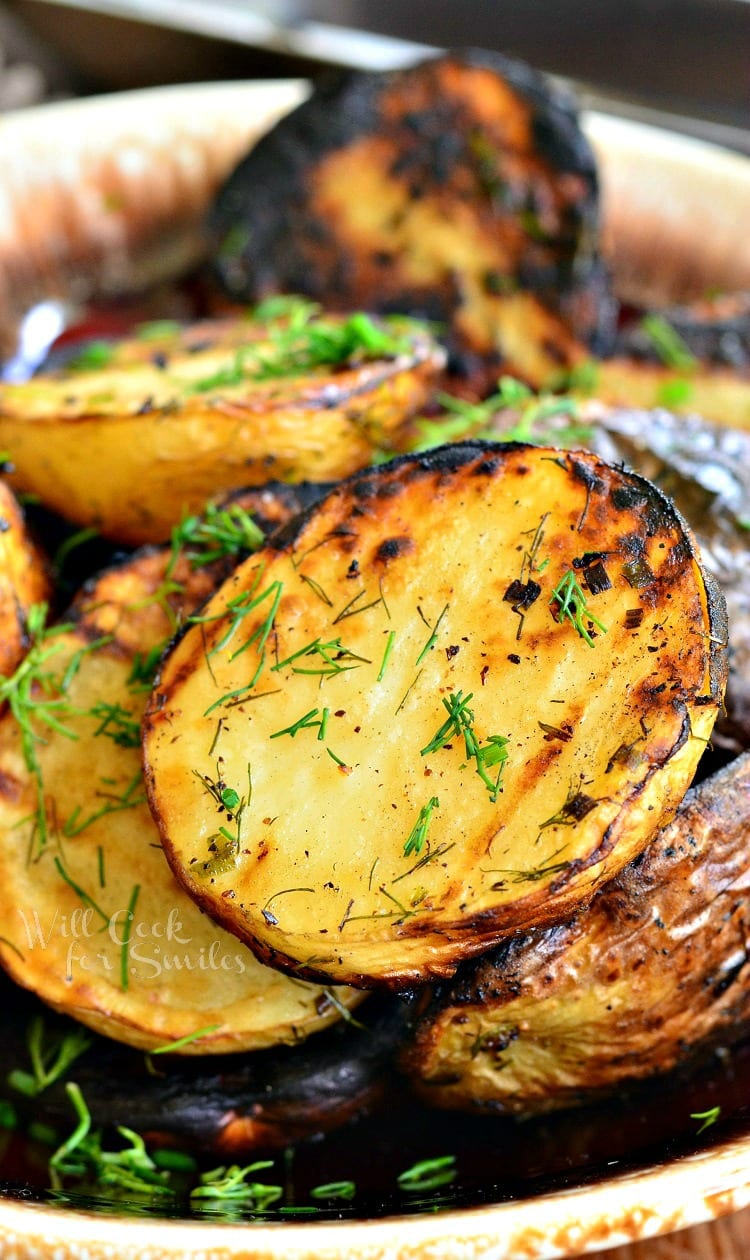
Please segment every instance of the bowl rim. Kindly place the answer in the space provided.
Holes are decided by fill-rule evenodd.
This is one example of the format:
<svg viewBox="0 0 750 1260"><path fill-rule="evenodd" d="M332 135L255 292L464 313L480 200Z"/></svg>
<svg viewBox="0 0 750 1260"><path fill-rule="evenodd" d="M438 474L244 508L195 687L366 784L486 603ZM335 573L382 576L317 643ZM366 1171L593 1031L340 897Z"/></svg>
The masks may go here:
<svg viewBox="0 0 750 1260"><path fill-rule="evenodd" d="M600 1180L526 1198L433 1213L355 1219L233 1223L97 1212L24 1199L22 1191L0 1191L0 1253L5 1256L46 1256L60 1258L136 1257L171 1260L192 1255L207 1260L265 1260L284 1255L289 1260L418 1260L468 1260L484 1257L500 1260L557 1260L655 1237L714 1219L750 1204L750 1140L750 1135L714 1144L694 1154L670 1158ZM705 172L707 187L724 188L736 180L740 203L750 208L750 160L697 140L641 123L591 112L583 120L599 152L615 161L619 145L651 169L665 162L678 193ZM306 92L301 80L168 86L38 106L0 121L0 140L4 144L24 131L47 128L50 117L94 117L102 111L132 111L133 106L164 113L164 125L180 116L191 99L209 114L212 104L234 111L243 98L259 107L265 85L270 93L286 93L291 105Z"/></svg>
<svg viewBox="0 0 750 1260"><path fill-rule="evenodd" d="M58 1260L119 1256L169 1260L193 1256L202 1260L331 1260L413 1260L417 1257L444 1260L557 1260L653 1238L705 1222L750 1205L750 1139L745 1137L602 1180L524 1199L426 1214L393 1215L380 1219L343 1219L339 1221L221 1222L192 1218L184 1220L98 1212L10 1198L0 1198L0 1241L3 1255L48 1255Z"/></svg>

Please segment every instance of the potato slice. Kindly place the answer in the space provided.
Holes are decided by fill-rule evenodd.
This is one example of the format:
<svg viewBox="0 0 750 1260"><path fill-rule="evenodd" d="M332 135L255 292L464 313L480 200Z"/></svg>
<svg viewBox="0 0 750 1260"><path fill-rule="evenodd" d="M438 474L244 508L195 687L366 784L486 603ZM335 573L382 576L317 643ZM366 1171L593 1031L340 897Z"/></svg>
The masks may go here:
<svg viewBox="0 0 750 1260"><path fill-rule="evenodd" d="M33 607L49 599L51 586L45 559L28 533L22 511L13 493L5 483L0 481L0 676L10 676L22 659L28 645L27 617Z"/></svg>
<svg viewBox="0 0 750 1260"><path fill-rule="evenodd" d="M545 1111L589 1101L626 1083L672 1069L719 1041L737 1039L750 1016L750 969L747 956L748 831L750 827L750 756L745 755L689 793L671 823L660 832L641 857L623 871L582 912L566 922L513 939L471 967L432 1000L402 1061L422 1097L437 1106L522 1114Z"/></svg>
<svg viewBox="0 0 750 1260"><path fill-rule="evenodd" d="M194 332L168 332L149 346L145 359L143 341L113 350L113 364L41 375L25 383L0 385L0 445L7 448L15 465L14 486L37 494L44 504L77 523L96 527L103 535L129 544L164 540L186 512L197 512L223 492L276 478L289 481L335 479L368 464L378 449L395 450L412 415L423 405L445 356L428 335L402 323L378 327L363 316L322 320L307 306L299 303L260 323L220 321L213 338L202 323L198 342ZM343 327L338 361L328 346Z"/></svg>
<svg viewBox="0 0 750 1260"><path fill-rule="evenodd" d="M494 383L502 367L540 386L563 367L576 365L591 350L606 352L613 329L613 304L597 249L598 200L595 162L569 97L527 66L495 53L474 51L460 56L451 54L387 74L349 73L317 85L310 97L269 131L242 161L219 193L212 214L217 278L232 297L251 302L275 292L301 291L329 306L403 312L437 320L447 329L451 375L479 392Z"/></svg>
<svg viewBox="0 0 750 1260"><path fill-rule="evenodd" d="M203 908L269 961L296 974L355 984L402 986L450 972L513 930L558 919L641 851L683 796L716 717L726 673L724 602L700 568L689 532L673 506L648 482L587 454L469 442L401 460L349 480L236 570L168 656L147 710L144 729L147 787L167 855L179 879ZM216 809L216 787L246 799L229 829Z"/></svg>
<svg viewBox="0 0 750 1260"><path fill-rule="evenodd" d="M149 657L169 636L175 625L175 606L187 613L212 589L212 569L193 568L183 556L173 565L169 550L143 553L105 574L79 599L67 629L57 629L30 648L39 709L26 712L26 729L9 712L0 719L0 913L3 922L0 961L16 982L38 993L48 1004L112 1038L146 1050L186 1038L185 1055L254 1049L298 1040L340 1018L340 1012L363 996L340 989L331 992L285 977L259 963L251 952L203 915L175 881L162 852L142 785L139 724L149 687ZM47 712L57 725L44 728L39 712Z"/></svg>

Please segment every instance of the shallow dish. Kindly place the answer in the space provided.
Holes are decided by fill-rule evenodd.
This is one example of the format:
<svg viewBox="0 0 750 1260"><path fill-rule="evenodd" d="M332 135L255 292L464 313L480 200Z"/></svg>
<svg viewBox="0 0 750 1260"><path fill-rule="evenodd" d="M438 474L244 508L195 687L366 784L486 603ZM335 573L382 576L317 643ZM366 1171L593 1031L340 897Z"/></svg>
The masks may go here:
<svg viewBox="0 0 750 1260"><path fill-rule="evenodd" d="M607 1145L608 1125L614 1135L625 1111L618 1104L535 1129L485 1122L478 1140L487 1165L461 1191L407 1200L375 1193L368 1202L316 1217L238 1221L163 1219L137 1205L38 1194L17 1181L0 1184L0 1251L4 1257L203 1257L207 1260L264 1260L268 1257L377 1260L492 1257L496 1260L552 1260L649 1237L698 1223L750 1203L750 1131L742 1082L750 1053L740 1050L733 1066L715 1067L668 1094L675 1123L662 1124L662 1093L638 1095L631 1138ZM9 349L19 315L42 296L79 304L166 278L199 255L201 216L219 181L255 136L306 94L305 83L290 81L162 89L42 108L0 120L4 212L0 234L0 328ZM599 115L587 115L584 122L600 159L604 192L604 243L621 295L650 302L701 295L709 287L750 286L750 245L742 226L750 217L750 162L694 141ZM328 1141L328 1155L340 1143L344 1166L358 1141L361 1161L389 1158L383 1126L374 1134L366 1128ZM457 1134L468 1149L474 1122L436 1117L431 1136L443 1155ZM700 1137L690 1116L718 1104L722 1123ZM515 1142L523 1151L524 1173L511 1178ZM404 1156L394 1132L390 1158L402 1168ZM591 1155L575 1136L596 1133ZM493 1165L492 1135L505 1160ZM559 1155L545 1166L545 1154L556 1145ZM658 231L669 246L653 250ZM536 1164L532 1153L535 1133L540 1143Z"/></svg>

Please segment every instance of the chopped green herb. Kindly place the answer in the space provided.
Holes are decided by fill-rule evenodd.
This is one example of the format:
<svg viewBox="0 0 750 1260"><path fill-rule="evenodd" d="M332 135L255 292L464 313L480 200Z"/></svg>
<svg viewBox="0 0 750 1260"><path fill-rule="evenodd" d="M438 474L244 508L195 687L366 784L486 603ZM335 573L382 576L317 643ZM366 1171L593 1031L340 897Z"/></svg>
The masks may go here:
<svg viewBox="0 0 750 1260"><path fill-rule="evenodd" d="M416 660L416 665L420 665L426 654L434 647L437 641L438 631L442 621L450 605L446 603L433 626L429 637L420 652Z"/></svg>
<svg viewBox="0 0 750 1260"><path fill-rule="evenodd" d="M118 703L110 703L102 701L91 708L90 713L92 717L99 720L99 725L94 732L95 736L104 735L111 739L117 746L125 748L138 748L140 744L140 720Z"/></svg>
<svg viewBox="0 0 750 1260"><path fill-rule="evenodd" d="M299 719L289 726L271 734L270 738L274 739L288 734L293 739L300 730L302 730L321 727L323 719L322 715L318 719L319 709L315 708L310 710Z"/></svg>
<svg viewBox="0 0 750 1260"><path fill-rule="evenodd" d="M173 1192L168 1183L168 1172L160 1172L146 1150L144 1141L138 1134L125 1127L119 1127L118 1132L128 1145L117 1151L104 1151L101 1142L101 1132L91 1132L91 1115L77 1084L70 1082L65 1087L76 1113L77 1122L73 1132L52 1155L49 1166L53 1189L60 1189L64 1180L71 1178L120 1188L149 1198L171 1196Z"/></svg>
<svg viewBox="0 0 750 1260"><path fill-rule="evenodd" d="M719 1120L721 1111L721 1106L717 1105L701 1113L690 1113L690 1118L694 1120L698 1120L702 1122L697 1131L697 1135L702 1134L705 1130L713 1125Z"/></svg>
<svg viewBox="0 0 750 1260"><path fill-rule="evenodd" d="M368 658L359 655L344 646L340 637L324 643L318 638L272 666L270 671L275 672L291 665L293 673L331 677L357 667L363 663L371 663ZM306 658L311 658L320 657L320 664L305 666L294 663Z"/></svg>
<svg viewBox="0 0 750 1260"><path fill-rule="evenodd" d="M176 338L181 332L183 327L177 320L161 319L146 322L139 324L135 331L136 338L141 341L148 342Z"/></svg>
<svg viewBox="0 0 750 1260"><path fill-rule="evenodd" d="M67 370L76 372L96 371L108 367L112 361L115 353L114 343L99 339L91 341L80 349L67 363Z"/></svg>
<svg viewBox="0 0 750 1260"><path fill-rule="evenodd" d="M44 848L49 838L41 768L37 755L37 745L46 741L42 729L52 730L73 740L78 738L61 720L72 711L65 693L78 670L83 656L101 645L105 640L98 640L74 652L61 675L55 674L49 666L52 659L66 648L65 636L72 628L69 623L46 628L47 604L36 604L29 609L26 619L26 630L30 645L26 655L12 675L0 679L0 703L6 702L20 730L22 755L27 769L34 780L36 792L35 834L39 850Z"/></svg>
<svg viewBox="0 0 750 1260"><path fill-rule="evenodd" d="M264 534L246 510L239 503L233 503L220 508L213 504L209 505L203 514L188 517L172 530L170 572L180 554L188 553L192 568L208 565L228 556L239 556L255 551L264 544Z"/></svg>
<svg viewBox="0 0 750 1260"><path fill-rule="evenodd" d="M31 1063L31 1072L15 1069L9 1074L7 1081L10 1086L28 1097L35 1097L64 1075L72 1064L92 1044L92 1037L80 1026L49 1030L42 1015L36 1015L28 1025L26 1041Z"/></svg>
<svg viewBox="0 0 750 1260"><path fill-rule="evenodd" d="M567 619L592 649L595 645L593 636L586 622L590 622L603 633L607 632L606 628L598 618L590 611L583 591L573 570L569 570L555 587L550 598L549 604L557 604L557 621Z"/></svg>
<svg viewBox="0 0 750 1260"><path fill-rule="evenodd" d="M133 887L125 918L122 935L120 970L120 977L121 987L125 992L129 986L129 952L130 940L136 905L140 890L140 884Z"/></svg>
<svg viewBox="0 0 750 1260"><path fill-rule="evenodd" d="M192 391L204 393L238 386L247 381L257 381L297 375L328 367L374 358L393 358L411 351L412 345L407 334L408 325L401 321L384 319L377 323L367 314L358 311L344 320L335 320L322 313L314 304L302 300L289 303L285 311L277 307L269 320L269 306L263 305L254 312L255 321L266 323L264 339L251 342L238 348L233 361L192 386Z"/></svg>
<svg viewBox="0 0 750 1260"><path fill-rule="evenodd" d="M467 706L474 695L470 692L466 697L459 691L442 698L442 703L448 714L448 718L438 729L435 735L421 751L422 756L430 755L445 746L453 737L462 736L467 757L474 760L476 772L488 789L491 800L494 804L500 791L503 769L508 757L507 747L508 738L498 735L490 735L484 745L478 740L474 731L474 712ZM488 770L499 766L499 772L494 778L488 774Z"/></svg>
<svg viewBox="0 0 750 1260"><path fill-rule="evenodd" d="M108 815L135 808L146 802L146 795L141 789L143 784L141 771L139 769L120 795L113 792L99 790L94 794L105 801L100 807L81 821L81 808L77 805L62 827L62 834L67 838L72 838L80 834L95 822Z"/></svg>
<svg viewBox="0 0 750 1260"><path fill-rule="evenodd" d="M434 809L439 808L439 799L433 795L426 805L421 808L417 821L404 845L404 856L421 853L427 838L427 834Z"/></svg>
<svg viewBox="0 0 750 1260"><path fill-rule="evenodd" d="M281 1186L247 1180L255 1173L273 1167L273 1161L261 1160L244 1167L236 1165L219 1167L200 1175L200 1184L191 1191L190 1196L191 1202L211 1200L238 1202L261 1211L273 1204L283 1197L283 1190Z"/></svg>
<svg viewBox="0 0 750 1260"><path fill-rule="evenodd" d="M397 1180L401 1189L411 1192L424 1192L436 1189L449 1184L455 1180L457 1173L455 1156L449 1155L420 1161L405 1171L398 1175Z"/></svg>
<svg viewBox="0 0 750 1260"><path fill-rule="evenodd" d="M656 396L656 403L666 408L683 406L689 402L694 392L694 385L692 381L681 378L665 381L659 386Z"/></svg>
<svg viewBox="0 0 750 1260"><path fill-rule="evenodd" d="M388 634L386 644L377 678L378 683L383 680L387 667L394 645L396 636L396 632L392 630Z"/></svg>
<svg viewBox="0 0 750 1260"><path fill-rule="evenodd" d="M175 1052L211 1033L220 1028L221 1024L213 1024L201 1028L180 1038L153 1049L147 1053L151 1055L157 1055Z"/></svg>
<svg viewBox="0 0 750 1260"><path fill-rule="evenodd" d="M696 367L696 359L682 338L663 316L652 313L645 316L641 322L640 328L650 340L661 361L668 367L681 371L690 371Z"/></svg>
<svg viewBox="0 0 750 1260"><path fill-rule="evenodd" d="M314 1199L351 1201L356 1195L356 1184L350 1180L343 1180L319 1185L310 1189L310 1197Z"/></svg>

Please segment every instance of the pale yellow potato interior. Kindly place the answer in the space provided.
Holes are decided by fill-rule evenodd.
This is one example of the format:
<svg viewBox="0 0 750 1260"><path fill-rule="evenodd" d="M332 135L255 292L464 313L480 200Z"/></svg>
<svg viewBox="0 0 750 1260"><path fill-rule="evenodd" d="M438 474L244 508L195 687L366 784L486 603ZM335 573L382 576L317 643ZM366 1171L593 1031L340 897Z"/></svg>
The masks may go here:
<svg viewBox="0 0 750 1260"><path fill-rule="evenodd" d="M21 751L18 726L9 712L0 719L0 915L3 921L0 960L17 982L36 991L46 1002L104 1034L149 1051L187 1037L183 1052L195 1054L257 1049L302 1038L338 1019L342 1010L364 996L341 988L330 993L262 965L245 946L202 914L177 883L165 859L144 795L139 747L122 747L105 733L97 733L107 715L91 711L103 701L138 724L147 695L127 682L134 661L119 645L85 652L90 636L70 632L47 666L60 678L77 652L85 650L58 717L68 733L47 732L37 750L46 805L48 838L43 844L36 821L36 788ZM108 722L112 735L125 729L117 720Z"/></svg>
<svg viewBox="0 0 750 1260"><path fill-rule="evenodd" d="M627 581L623 538L637 528L636 509L614 510L608 495L629 485L628 476L610 469L602 495L588 490L556 452L508 452L491 475L402 476L406 490L357 499L356 487L331 498L287 551L253 556L224 587L168 659L145 732L152 801L173 864L195 897L264 955L289 968L358 983L399 983L443 973L511 928L555 917L635 855L682 796L715 719L719 696L709 680L711 621L703 579L671 512L642 544L654 581L641 590ZM591 624L592 644L552 611L551 592L582 554L602 549L612 588L586 598L606 634ZM508 753L496 801L458 735L423 756L447 715L443 701L466 696L479 744L501 735ZM232 860L217 871L210 849L220 820L201 776L250 795ZM510 582L525 572L543 588L522 622L504 597ZM414 830L429 815L420 843Z"/></svg>

